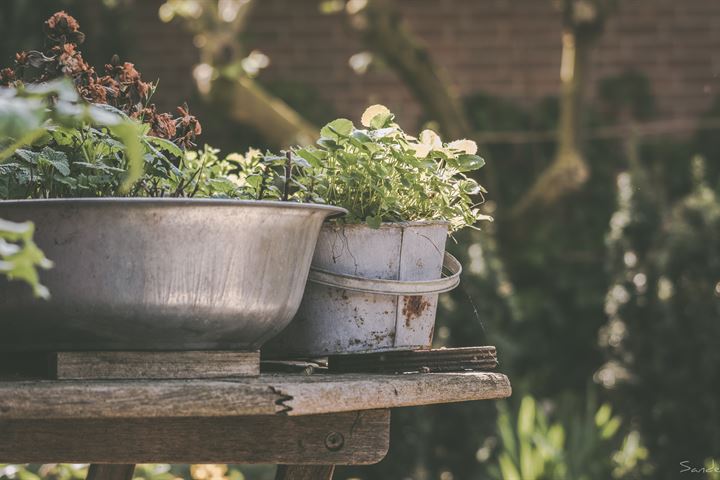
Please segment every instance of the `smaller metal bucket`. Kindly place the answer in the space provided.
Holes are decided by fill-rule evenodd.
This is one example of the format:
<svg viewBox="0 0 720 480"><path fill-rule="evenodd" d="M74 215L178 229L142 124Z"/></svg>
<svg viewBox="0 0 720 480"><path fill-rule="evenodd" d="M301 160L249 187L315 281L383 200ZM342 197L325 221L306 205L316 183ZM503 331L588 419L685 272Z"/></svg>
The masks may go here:
<svg viewBox="0 0 720 480"><path fill-rule="evenodd" d="M364 225L324 226L320 234L303 300L296 316L287 328L267 345L264 353L271 355L316 356L430 348L433 336L438 294L453 289L459 282L461 266L453 257L444 252L448 231L446 222L409 222L384 224L377 230ZM450 271L450 276L442 277L443 266Z"/></svg>

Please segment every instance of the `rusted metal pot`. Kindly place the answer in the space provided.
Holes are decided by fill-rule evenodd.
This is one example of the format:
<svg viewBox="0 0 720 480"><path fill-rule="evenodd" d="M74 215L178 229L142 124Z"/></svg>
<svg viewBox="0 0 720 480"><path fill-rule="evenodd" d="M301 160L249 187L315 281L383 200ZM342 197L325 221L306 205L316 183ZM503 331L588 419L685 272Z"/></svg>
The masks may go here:
<svg viewBox="0 0 720 480"><path fill-rule="evenodd" d="M36 228L35 241L56 266L40 275L53 296L48 302L33 297L27 284L0 279L0 351L125 350L171 350L256 349L288 324L300 304L320 228L326 218L344 213L343 209L330 206L282 202L197 199L101 198L41 200L0 201L0 218L17 221L34 221Z"/></svg>
<svg viewBox="0 0 720 480"><path fill-rule="evenodd" d="M428 348L431 346L439 293L451 290L459 283L460 265L453 257L445 253L445 245L448 233L447 224L443 222L384 223L378 230L364 225L325 225L322 229L315 252L308 283L303 300L296 316L289 326L266 346L265 352L272 356L287 355L314 356ZM450 272L450 276L442 278L443 265Z"/></svg>

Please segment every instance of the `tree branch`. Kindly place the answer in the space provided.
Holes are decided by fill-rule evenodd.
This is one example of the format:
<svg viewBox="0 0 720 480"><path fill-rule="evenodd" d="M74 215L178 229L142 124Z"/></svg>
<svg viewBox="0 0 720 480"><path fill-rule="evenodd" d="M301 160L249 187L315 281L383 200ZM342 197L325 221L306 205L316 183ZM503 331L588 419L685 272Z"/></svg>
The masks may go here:
<svg viewBox="0 0 720 480"><path fill-rule="evenodd" d="M580 144L582 120L581 115L590 54L595 40L601 33L609 0L563 0L562 5L563 26L562 43L560 113L559 126L557 134L557 150L554 160L541 174L511 210L511 216L517 218L536 208L543 208L555 203L564 196L579 189L588 179L590 175L589 167L580 149Z"/></svg>
<svg viewBox="0 0 720 480"><path fill-rule="evenodd" d="M465 116L457 97L444 73L432 60L427 49L403 24L400 13L392 0L369 0L366 7L358 13L358 21L350 22L361 34L366 45L384 59L409 88L431 118L439 123L442 133L452 139L468 137L471 133Z"/></svg>
<svg viewBox="0 0 720 480"><path fill-rule="evenodd" d="M300 114L279 98L269 93L242 68L242 61L246 53L241 38L255 3L251 0L241 4L235 12L221 12L216 2L204 2L201 16L183 18L191 31L204 34L206 41L200 51L204 68L204 85L196 75L200 93L226 112L230 118L254 127L271 143L281 148L296 144L309 145L319 137L319 128L302 118ZM172 7L174 0L169 0L166 4Z"/></svg>

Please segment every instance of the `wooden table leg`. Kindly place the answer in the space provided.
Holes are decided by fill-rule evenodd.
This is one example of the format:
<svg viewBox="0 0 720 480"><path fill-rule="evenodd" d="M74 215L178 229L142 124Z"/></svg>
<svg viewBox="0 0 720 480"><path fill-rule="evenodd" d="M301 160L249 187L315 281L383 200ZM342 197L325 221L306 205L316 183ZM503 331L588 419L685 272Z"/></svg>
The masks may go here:
<svg viewBox="0 0 720 480"><path fill-rule="evenodd" d="M134 472L135 466L134 464L91 464L89 468L86 480L132 480Z"/></svg>
<svg viewBox="0 0 720 480"><path fill-rule="evenodd" d="M332 480L334 469L334 465L278 465L275 480Z"/></svg>

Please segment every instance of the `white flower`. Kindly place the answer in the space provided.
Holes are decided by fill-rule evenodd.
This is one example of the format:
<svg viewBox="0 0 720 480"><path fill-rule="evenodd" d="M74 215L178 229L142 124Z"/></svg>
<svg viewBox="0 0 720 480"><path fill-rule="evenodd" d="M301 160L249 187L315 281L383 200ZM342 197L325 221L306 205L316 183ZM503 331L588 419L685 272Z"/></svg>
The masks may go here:
<svg viewBox="0 0 720 480"><path fill-rule="evenodd" d="M414 151L417 158L426 158L431 151L438 150L438 151L443 149L442 141L438 134L431 130L427 129L420 133L418 143L412 143L408 146Z"/></svg>
<svg viewBox="0 0 720 480"><path fill-rule="evenodd" d="M378 115L387 115L391 113L389 109L383 105L376 104L367 108L363 114L361 118L361 124L366 127L371 127L371 121Z"/></svg>
<svg viewBox="0 0 720 480"><path fill-rule="evenodd" d="M433 150L438 150L442 149L442 141L439 135L435 132L431 130L427 129L420 132L419 139L422 144L427 145Z"/></svg>
<svg viewBox="0 0 720 480"><path fill-rule="evenodd" d="M418 143L414 143L409 145L410 149L414 150L416 158L426 158L432 149L429 145Z"/></svg>
<svg viewBox="0 0 720 480"><path fill-rule="evenodd" d="M448 146L451 149L461 151L467 154L474 155L477 153L478 149L476 142L466 139L461 139L449 143Z"/></svg>

